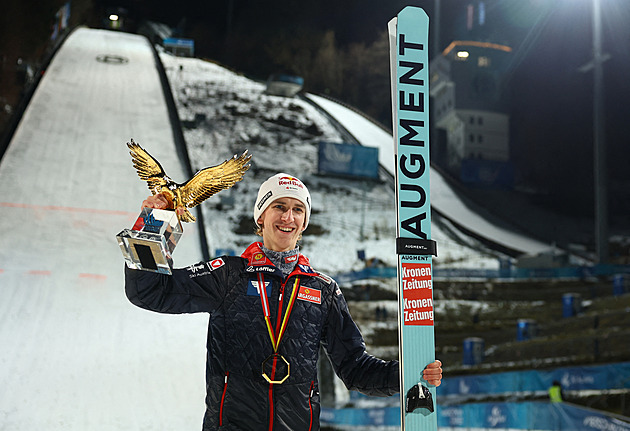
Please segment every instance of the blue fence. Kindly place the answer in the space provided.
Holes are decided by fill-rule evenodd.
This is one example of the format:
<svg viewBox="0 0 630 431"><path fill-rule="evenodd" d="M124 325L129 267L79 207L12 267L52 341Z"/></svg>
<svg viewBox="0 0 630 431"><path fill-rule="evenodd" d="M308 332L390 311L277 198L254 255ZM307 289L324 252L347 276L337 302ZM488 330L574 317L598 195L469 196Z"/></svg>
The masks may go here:
<svg viewBox="0 0 630 431"><path fill-rule="evenodd" d="M505 430L568 431L630 431L629 418L621 418L601 412L566 403L534 402L524 402L520 403L480 403L437 407L438 429L442 431L453 430L486 430L490 429ZM400 407L386 407L384 408L338 409L322 408L320 419L322 425L340 429L349 429L358 430L364 428L384 430L389 429L400 429Z"/></svg>
<svg viewBox="0 0 630 431"><path fill-rule="evenodd" d="M490 403L447 404L448 399L457 401L457 397L494 394L516 394L520 392L546 391L554 380L560 381L564 390L598 390L630 388L630 362L603 365L561 368L544 371L523 371L445 378L437 389L437 405L438 423L440 430L461 429L520 429L576 431L587 430L630 431L630 424L611 415L566 403L531 402L513 403L494 402ZM383 407L331 409L322 407L321 424L341 429L352 428L356 431L362 427L378 427L382 429L400 429L399 395L387 398L368 397L352 390L350 400L358 405L363 405L365 400L369 400L369 404Z"/></svg>
<svg viewBox="0 0 630 431"><path fill-rule="evenodd" d="M346 427L365 426L392 427L395 429L400 429L400 407L370 408L349 408L335 409L322 407L320 415L320 421L321 425L333 426L342 428Z"/></svg>
<svg viewBox="0 0 630 431"><path fill-rule="evenodd" d="M438 429L442 431L453 430L481 430L496 429L550 431L630 431L630 424L624 419L597 411L566 403L531 402L521 403L482 403L437 407ZM400 409L396 407L384 408L344 409L322 408L320 424L334 428L359 430L363 428L400 429Z"/></svg>
<svg viewBox="0 0 630 431"><path fill-rule="evenodd" d="M565 403L533 402L524 402L522 403L489 403L471 404L456 406L448 406L438 411L438 426L439 430L484 429L491 429L569 431L591 431L595 430L630 431L630 424L610 415L604 413Z"/></svg>
<svg viewBox="0 0 630 431"><path fill-rule="evenodd" d="M433 276L437 279L479 278L484 279L558 279L583 279L591 277L618 277L625 274L630 274L630 265L594 265L596 266L582 267L540 268L517 268L485 269L463 268L465 269L433 267ZM368 267L361 270L338 274L334 277L339 283L343 283L372 278L392 278L397 276L397 271L395 267ZM618 283L622 289L627 290L625 284Z"/></svg>
<svg viewBox="0 0 630 431"><path fill-rule="evenodd" d="M622 389L630 388L630 361L612 364L561 368L550 370L539 370L519 371L490 374L452 377L443 379L441 386L437 390L437 396L511 393L537 391L545 391L550 387L552 382L556 380L560 382L564 390L589 390Z"/></svg>
<svg viewBox="0 0 630 431"><path fill-rule="evenodd" d="M352 282L358 280L362 280L374 278L393 278L397 277L397 268L393 267L368 267L361 270L338 274L333 278L339 283L345 283Z"/></svg>

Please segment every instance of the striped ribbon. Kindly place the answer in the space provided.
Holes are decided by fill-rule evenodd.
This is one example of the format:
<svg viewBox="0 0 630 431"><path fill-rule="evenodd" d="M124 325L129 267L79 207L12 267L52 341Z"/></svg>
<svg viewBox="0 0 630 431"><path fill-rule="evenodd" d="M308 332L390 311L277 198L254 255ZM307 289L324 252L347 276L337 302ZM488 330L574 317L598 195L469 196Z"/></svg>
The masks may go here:
<svg viewBox="0 0 630 431"><path fill-rule="evenodd" d="M288 306L282 319L278 319L277 323L276 332L274 333L270 317L270 309L263 276L261 272L258 275L258 288L260 295L263 312L270 339L275 353L276 353L287 326L288 322L299 288L299 277L296 278L291 295ZM282 293L279 297L279 308L278 315L281 316L282 304Z"/></svg>

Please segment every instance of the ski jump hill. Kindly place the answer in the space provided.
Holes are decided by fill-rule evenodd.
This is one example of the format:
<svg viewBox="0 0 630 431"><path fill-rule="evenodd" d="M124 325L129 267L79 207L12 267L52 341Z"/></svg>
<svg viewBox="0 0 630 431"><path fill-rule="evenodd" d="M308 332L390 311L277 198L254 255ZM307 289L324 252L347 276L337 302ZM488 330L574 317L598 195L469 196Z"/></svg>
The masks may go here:
<svg viewBox="0 0 630 431"><path fill-rule="evenodd" d="M504 222L495 220L491 221L480 214L483 210L469 201L464 200L437 169L431 169L430 175L431 199L432 209L464 231L476 236L500 249L509 250L516 254L536 254L549 250L550 245L532 238L519 232L515 229L506 226ZM328 113L337 121L362 145L379 148L379 164L393 177L395 173L395 159L392 135L377 124L350 108L320 96L308 94L307 97Z"/></svg>
<svg viewBox="0 0 630 431"><path fill-rule="evenodd" d="M125 143L135 136L143 136L160 154L173 154L161 162L174 168L173 176L185 178L185 167L180 163L152 47L145 37L115 32L79 28L71 34L53 58L27 108L0 165L0 182L4 187L0 201L0 365L0 429L7 430L43 429L72 431L87 430L199 429L204 411L204 383L207 316L197 315L172 317L145 312L130 304L123 293L123 261L114 236L134 221L147 194L141 187L129 187L138 183ZM190 225L177 250L189 263L202 259L196 226Z"/></svg>
<svg viewBox="0 0 630 431"><path fill-rule="evenodd" d="M119 231L132 225L148 192L138 185L124 141L140 135L156 153L173 155L159 159L175 178L184 178L188 169L177 147L177 138L164 94L156 54L146 38L125 33L79 28L70 34L48 66L0 162L0 182L3 186L0 208L0 386L0 426L5 431L33 429L76 431L92 430L198 429L204 415L206 315L168 316L142 311L128 302L123 293L123 260L114 237ZM432 176L432 197L435 207L469 229L528 254L546 249L546 245L505 230L499 230L466 207L438 174ZM392 137L365 119L359 131L347 120L354 113L327 100L308 96L348 128L359 141L372 144L378 136L381 164L393 170ZM188 224L176 251L181 262L196 262L204 258L196 225Z"/></svg>

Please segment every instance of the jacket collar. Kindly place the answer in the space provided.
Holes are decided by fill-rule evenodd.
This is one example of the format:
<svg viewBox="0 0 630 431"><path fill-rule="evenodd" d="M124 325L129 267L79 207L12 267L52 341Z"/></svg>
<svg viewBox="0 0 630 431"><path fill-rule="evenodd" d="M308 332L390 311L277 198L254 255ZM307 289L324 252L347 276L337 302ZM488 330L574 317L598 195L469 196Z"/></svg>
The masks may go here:
<svg viewBox="0 0 630 431"><path fill-rule="evenodd" d="M271 274L276 272L281 275L281 271L269 260L262 250L262 243L256 242L250 245L240 256L248 261L247 272L251 272L255 273L260 272ZM299 275L316 276L317 274L312 268L307 257L300 253L299 252L297 265L290 276Z"/></svg>

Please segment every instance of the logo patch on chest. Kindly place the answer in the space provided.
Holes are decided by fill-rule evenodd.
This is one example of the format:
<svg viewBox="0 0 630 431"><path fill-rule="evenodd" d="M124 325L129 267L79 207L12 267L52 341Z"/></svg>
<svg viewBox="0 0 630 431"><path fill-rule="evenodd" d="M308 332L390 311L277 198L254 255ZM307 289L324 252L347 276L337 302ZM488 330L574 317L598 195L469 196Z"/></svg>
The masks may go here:
<svg viewBox="0 0 630 431"><path fill-rule="evenodd" d="M247 293L248 296L260 296L259 283L257 280L249 280L248 284ZM271 294L271 282L265 282L265 288L268 298Z"/></svg>
<svg viewBox="0 0 630 431"><path fill-rule="evenodd" d="M300 287L298 292L297 299L298 299L318 304L321 304L321 291L317 289L301 286Z"/></svg>
<svg viewBox="0 0 630 431"><path fill-rule="evenodd" d="M217 269L223 266L224 264L224 263L223 259L219 258L218 258L208 263L208 266L211 271L212 270Z"/></svg>

